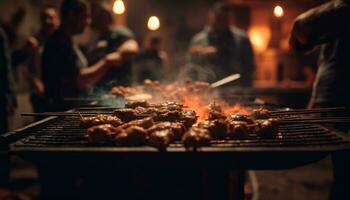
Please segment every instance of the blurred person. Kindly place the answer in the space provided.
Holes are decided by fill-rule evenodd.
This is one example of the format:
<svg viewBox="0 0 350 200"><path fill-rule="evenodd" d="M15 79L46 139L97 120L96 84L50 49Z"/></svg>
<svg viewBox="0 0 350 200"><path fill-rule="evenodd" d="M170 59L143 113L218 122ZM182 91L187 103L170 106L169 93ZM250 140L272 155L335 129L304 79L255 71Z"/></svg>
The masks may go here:
<svg viewBox="0 0 350 200"><path fill-rule="evenodd" d="M209 24L200 32L193 37L189 49L189 62L202 68L199 73L194 75L205 79L204 81L214 82L227 76L237 73L241 74L241 79L233 83L233 85L244 86L252 86L254 67L254 59L251 44L245 32L235 27L230 25L230 14L231 10L228 3L218 2L213 6L209 12ZM201 72L204 72L204 77L201 77Z"/></svg>
<svg viewBox="0 0 350 200"><path fill-rule="evenodd" d="M7 37L3 29L0 26L0 120L0 136L8 131L8 116L13 114L16 105L16 101L15 97L13 93L13 79L11 65L11 61L8 43ZM0 187L7 187L9 183L9 158L8 154L0 153ZM3 190L2 192L0 188L0 198L2 195L6 196Z"/></svg>
<svg viewBox="0 0 350 200"><path fill-rule="evenodd" d="M77 35L82 33L89 23L89 8L87 3L83 0L64 0L61 6L60 13L61 23L59 27L48 39L45 45L42 57L42 77L45 90L44 94L48 106L47 110L66 110L75 106L72 104L65 103L64 98L67 97L77 97L83 94L85 90L99 81L106 74L109 69L120 66L121 62L121 55L117 53L109 54L105 56L94 64L88 67L87 61L85 57L73 40L73 36Z"/></svg>
<svg viewBox="0 0 350 200"><path fill-rule="evenodd" d="M134 81L138 83L142 83L144 79L159 80L164 80L164 75L167 71L168 63L168 56L166 52L161 49L162 42L162 38L157 34L148 34L143 43L143 47L139 54L137 55L133 64L133 71Z"/></svg>
<svg viewBox="0 0 350 200"><path fill-rule="evenodd" d="M7 37L3 29L0 26L0 120L1 118L0 127L0 134L1 134L7 131L7 123L8 125L7 119L9 115L13 114L14 110L16 106L16 100L13 91L14 82L13 77L11 65L11 58L9 50L8 42Z"/></svg>
<svg viewBox="0 0 350 200"><path fill-rule="evenodd" d="M87 48L87 52L86 52L89 64L93 64L102 58L106 55L110 53L117 52L120 56L120 60L121 64L119 68L108 69L108 71L99 82L97 86L103 87L106 89L110 89L111 86L118 85L130 85L132 80L131 58L138 53L139 49L138 45L134 38L134 33L126 27L113 27L114 22L112 13L108 8L106 4L102 4L99 2L93 5L92 13L92 17L91 30L95 33L95 37L90 43Z"/></svg>
<svg viewBox="0 0 350 200"><path fill-rule="evenodd" d="M28 41L28 45L31 46L32 51L30 52L30 56L28 66L29 77L29 81L31 85L31 96L30 98L34 112L44 112L45 110L44 89L44 85L42 81L41 72L42 72L40 59L43 52L44 46L49 36L51 36L58 27L60 22L57 10L54 6L47 6L42 9L40 16L40 22L41 26L39 31L33 36L29 37Z"/></svg>
<svg viewBox="0 0 350 200"><path fill-rule="evenodd" d="M292 49L298 52L308 52L316 47L320 47L320 53L316 80L314 84L312 98L310 104L313 107L343 107L350 108L350 94L348 89L350 69L350 38L348 37L350 33L350 23L348 19L350 18L350 0L334 0L321 5L306 12L297 17L294 23L290 40L290 45ZM334 181L331 193L331 199L346 199L349 195L349 186L350 174L348 170L350 169L350 154L347 151L332 153ZM348 132L350 126L337 126L336 128L344 132Z"/></svg>

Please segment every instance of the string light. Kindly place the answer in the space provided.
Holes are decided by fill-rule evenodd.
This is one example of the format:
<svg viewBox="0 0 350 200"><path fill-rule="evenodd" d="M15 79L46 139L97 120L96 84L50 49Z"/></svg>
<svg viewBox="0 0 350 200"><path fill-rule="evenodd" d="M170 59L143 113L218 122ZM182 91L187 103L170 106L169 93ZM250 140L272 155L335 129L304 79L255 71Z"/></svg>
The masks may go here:
<svg viewBox="0 0 350 200"><path fill-rule="evenodd" d="M113 12L116 14L120 15L125 13L125 6L123 1L121 0L115 0L114 4L113 5Z"/></svg>
<svg viewBox="0 0 350 200"><path fill-rule="evenodd" d="M148 21L147 26L149 30L154 31L158 30L160 27L160 22L158 17L156 16L151 16Z"/></svg>
<svg viewBox="0 0 350 200"><path fill-rule="evenodd" d="M275 5L273 12L274 12L274 16L278 18L282 17L284 15L284 11L282 7L278 5L276 7Z"/></svg>

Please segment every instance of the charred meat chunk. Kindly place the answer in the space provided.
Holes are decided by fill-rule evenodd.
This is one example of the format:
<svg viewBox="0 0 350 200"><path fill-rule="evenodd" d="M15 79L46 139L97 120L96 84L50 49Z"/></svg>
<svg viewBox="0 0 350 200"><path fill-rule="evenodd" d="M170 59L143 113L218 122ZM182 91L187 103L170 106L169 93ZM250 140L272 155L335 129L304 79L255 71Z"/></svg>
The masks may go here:
<svg viewBox="0 0 350 200"><path fill-rule="evenodd" d="M189 128L190 127L197 122L198 116L197 116L195 111L191 110L185 110L181 112L181 117L180 121L184 124L186 128Z"/></svg>
<svg viewBox="0 0 350 200"><path fill-rule="evenodd" d="M92 128L87 129L87 137L89 142L95 144L99 144L101 145L106 144L113 143L115 136L122 130L118 128L117 128L110 124L102 124L104 125L99 125L91 127Z"/></svg>
<svg viewBox="0 0 350 200"><path fill-rule="evenodd" d="M183 124L182 123L174 122L161 122L154 125L148 129L148 132L151 134L156 131L158 131L168 129L172 130L174 136L174 140L181 140L182 137L185 132L185 128Z"/></svg>
<svg viewBox="0 0 350 200"><path fill-rule="evenodd" d="M125 129L123 129L115 138L115 140L118 145L125 146L140 146L146 144L147 140L147 132L144 128L136 126L132 126Z"/></svg>
<svg viewBox="0 0 350 200"><path fill-rule="evenodd" d="M171 111L169 111L162 113L161 113L154 117L155 121L164 121L175 122L179 120L181 116L181 113L179 111L175 110Z"/></svg>
<svg viewBox="0 0 350 200"><path fill-rule="evenodd" d="M156 148L160 150L164 150L170 145L174 138L174 135L172 130L170 129L164 129L162 130L157 130L152 132L149 136L149 145Z"/></svg>
<svg viewBox="0 0 350 200"><path fill-rule="evenodd" d="M114 110L113 114L117 117L121 119L124 122L128 122L133 120L140 119L147 117L149 116L142 113L140 113L140 110L128 108L121 108L123 109L118 109Z"/></svg>
<svg viewBox="0 0 350 200"><path fill-rule="evenodd" d="M229 139L240 140L247 139L249 136L250 132L251 132L249 127L247 123L242 121L231 121L233 122L229 122L227 126L227 135Z"/></svg>
<svg viewBox="0 0 350 200"><path fill-rule="evenodd" d="M255 119L269 119L271 117L270 112L269 110L262 108L258 109L254 109L252 115Z"/></svg>
<svg viewBox="0 0 350 200"><path fill-rule="evenodd" d="M258 125L257 129L256 127L256 132L257 136L263 138L267 139L271 139L276 138L279 132L279 120L275 119L268 119L266 120L261 120L257 121Z"/></svg>
<svg viewBox="0 0 350 200"><path fill-rule="evenodd" d="M88 117L81 117L80 120L80 126L86 128L87 128L98 125L106 124L110 124L116 127L122 124L122 122L118 117L110 115L106 115L98 114L99 115Z"/></svg>
<svg viewBox="0 0 350 200"><path fill-rule="evenodd" d="M225 114L224 114L220 105L214 102L212 103L210 103L208 107L209 114L208 115L208 120L226 119L224 118L226 118Z"/></svg>
<svg viewBox="0 0 350 200"><path fill-rule="evenodd" d="M194 149L205 146L210 146L211 137L209 131L206 129L197 127L193 127L187 131L184 135L182 139L183 145L187 148L194 148Z"/></svg>
<svg viewBox="0 0 350 200"><path fill-rule="evenodd" d="M248 124L254 124L254 120L248 116L247 115L239 114L233 114L231 115L226 119L230 122L235 121L239 121L246 122Z"/></svg>
<svg viewBox="0 0 350 200"><path fill-rule="evenodd" d="M175 102L163 102L165 103L160 103L153 106L154 107L160 109L165 109L169 111L173 111L176 110L181 111L184 107L183 105Z"/></svg>
<svg viewBox="0 0 350 200"><path fill-rule="evenodd" d="M205 121L198 124L198 127L203 128L208 130L213 139L219 140L223 140L226 139L227 131L227 123L223 120L212 120L210 121Z"/></svg>
<svg viewBox="0 0 350 200"><path fill-rule="evenodd" d="M146 101L136 101L132 102L129 102L125 104L125 107L128 108L133 108L140 107L147 108L151 105Z"/></svg>
<svg viewBox="0 0 350 200"><path fill-rule="evenodd" d="M120 126L120 128L124 129L128 128L132 126L138 126L146 129L149 128L154 125L154 121L152 117L147 117L147 118L136 120L131 121Z"/></svg>

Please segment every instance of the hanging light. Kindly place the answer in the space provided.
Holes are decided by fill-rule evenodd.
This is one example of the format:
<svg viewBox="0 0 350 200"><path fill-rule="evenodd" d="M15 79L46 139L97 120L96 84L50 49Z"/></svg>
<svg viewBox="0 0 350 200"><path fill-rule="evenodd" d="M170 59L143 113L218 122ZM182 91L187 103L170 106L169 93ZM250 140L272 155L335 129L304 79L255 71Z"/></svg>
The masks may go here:
<svg viewBox="0 0 350 200"><path fill-rule="evenodd" d="M158 30L160 27L160 22L158 17L156 16L151 16L148 21L147 26L149 30L154 31Z"/></svg>
<svg viewBox="0 0 350 200"><path fill-rule="evenodd" d="M283 16L284 15L284 11L282 7L278 5L276 7L275 5L273 12L275 17L279 18Z"/></svg>
<svg viewBox="0 0 350 200"><path fill-rule="evenodd" d="M113 11L114 13L119 15L124 14L125 10L125 6L123 1L121 0L115 0L114 4L113 5Z"/></svg>

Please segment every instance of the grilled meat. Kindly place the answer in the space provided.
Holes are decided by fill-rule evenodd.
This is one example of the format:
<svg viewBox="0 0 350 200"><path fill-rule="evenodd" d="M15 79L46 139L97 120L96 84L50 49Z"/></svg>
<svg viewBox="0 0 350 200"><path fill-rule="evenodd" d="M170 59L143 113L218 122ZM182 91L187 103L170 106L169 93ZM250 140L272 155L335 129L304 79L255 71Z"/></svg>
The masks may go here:
<svg viewBox="0 0 350 200"><path fill-rule="evenodd" d="M257 120L258 127L256 129L255 133L256 133L258 137L269 139L277 138L276 137L279 132L279 120L275 119L268 119L266 120Z"/></svg>
<svg viewBox="0 0 350 200"><path fill-rule="evenodd" d="M230 122L239 121L246 122L248 124L254 124L254 120L249 116L241 114L233 114L231 115L226 119Z"/></svg>
<svg viewBox="0 0 350 200"><path fill-rule="evenodd" d="M184 124L186 128L190 128L191 126L197 122L198 116L197 116L195 111L191 110L183 110L181 113L180 120L178 121L180 121Z"/></svg>
<svg viewBox="0 0 350 200"><path fill-rule="evenodd" d="M151 134L156 131L158 131L168 129L172 130L174 136L174 140L181 140L182 137L186 130L183 124L182 123L174 122L161 122L154 125L148 129L148 132Z"/></svg>
<svg viewBox="0 0 350 200"><path fill-rule="evenodd" d="M119 109L114 110L113 114L119 118L124 122L128 122L134 120L141 119L147 117L148 117L148 115L141 113L145 110L141 110L140 111L141 107L137 107L138 109L127 108Z"/></svg>
<svg viewBox="0 0 350 200"><path fill-rule="evenodd" d="M226 118L226 117L222 110L222 109L220 105L214 102L212 103L210 103L208 107L208 112L209 112L208 116L208 120L227 119Z"/></svg>
<svg viewBox="0 0 350 200"><path fill-rule="evenodd" d="M198 124L198 127L203 128L208 130L213 139L222 140L226 139L227 133L227 122L223 120L210 120L212 121L207 120L207 121L202 122Z"/></svg>
<svg viewBox="0 0 350 200"><path fill-rule="evenodd" d="M165 150L170 144L174 139L174 134L172 130L173 129L164 129L160 130L156 130L149 134L149 145L154 147L160 150Z"/></svg>
<svg viewBox="0 0 350 200"><path fill-rule="evenodd" d="M241 140L246 139L249 137L250 132L251 132L249 127L247 123L248 122L240 121L229 121L227 127L227 135L229 139Z"/></svg>
<svg viewBox="0 0 350 200"><path fill-rule="evenodd" d="M115 138L116 144L123 146L138 146L145 145L147 142L147 132L144 128L136 126L131 126L126 129L123 129Z"/></svg>
<svg viewBox="0 0 350 200"><path fill-rule="evenodd" d="M191 127L183 136L182 141L185 147L188 148L194 148L194 149L205 146L210 146L211 137L209 132L207 129L196 127Z"/></svg>
<svg viewBox="0 0 350 200"><path fill-rule="evenodd" d="M132 108L141 107L146 108L150 107L150 104L146 101L137 101L133 102L129 102L125 104L125 108Z"/></svg>
<svg viewBox="0 0 350 200"><path fill-rule="evenodd" d="M115 116L98 114L98 115L90 117L81 117L80 120L80 126L86 128L87 128L98 125L106 124L110 124L114 126L115 127L117 127L123 123L119 118Z"/></svg>
<svg viewBox="0 0 350 200"><path fill-rule="evenodd" d="M270 111L266 109L262 108L258 109L254 109L252 115L255 119L269 119L271 116Z"/></svg>
<svg viewBox="0 0 350 200"><path fill-rule="evenodd" d="M104 125L99 125L91 127L92 128L87 129L87 137L89 142L95 144L106 144L113 143L114 139L117 134L121 132L121 129L117 128L110 124L102 124Z"/></svg>
<svg viewBox="0 0 350 200"><path fill-rule="evenodd" d="M126 129L132 126L138 126L146 129L149 128L154 125L154 121L152 117L147 117L147 118L136 120L131 121L120 126L120 128L125 129Z"/></svg>

